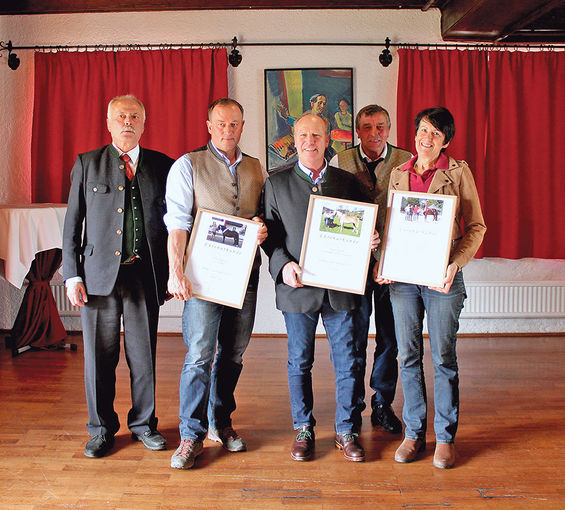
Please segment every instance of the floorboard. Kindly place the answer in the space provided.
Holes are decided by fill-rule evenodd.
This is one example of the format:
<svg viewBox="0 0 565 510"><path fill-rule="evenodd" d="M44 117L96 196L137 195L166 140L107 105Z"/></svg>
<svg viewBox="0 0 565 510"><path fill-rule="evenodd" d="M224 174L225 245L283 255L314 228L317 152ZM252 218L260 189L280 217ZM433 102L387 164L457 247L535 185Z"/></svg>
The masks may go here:
<svg viewBox="0 0 565 510"><path fill-rule="evenodd" d="M82 342L78 337L78 351L28 351L13 359L9 350L0 351L0 509L11 509L229 509L311 508L320 509L565 509L565 337L460 338L458 348L461 383L461 421L456 443L459 460L453 470L438 470L432 466L434 436L428 433L428 448L419 461L405 466L392 460L401 438L371 428L369 410L365 410L361 439L368 455L365 463L347 462L333 444L334 385L327 340L318 338L314 374L317 443L315 460L303 464L291 460L289 450L293 437L286 380L286 340L279 338L253 338L245 357L245 365L237 392L238 408L234 416L234 425L248 443L249 452L233 454L208 441L194 468L183 472L169 468L170 456L178 444L178 380L185 353L181 336L164 336L159 339L157 386L159 429L168 440L168 451L152 452L132 440L123 423L111 455L101 459L84 458L83 449L87 439L82 366ZM129 407L128 369L123 358L118 368L117 412L124 423ZM428 391L433 388L429 354L425 354ZM393 408L400 414L403 396L400 390ZM428 431L433 431L432 412Z"/></svg>

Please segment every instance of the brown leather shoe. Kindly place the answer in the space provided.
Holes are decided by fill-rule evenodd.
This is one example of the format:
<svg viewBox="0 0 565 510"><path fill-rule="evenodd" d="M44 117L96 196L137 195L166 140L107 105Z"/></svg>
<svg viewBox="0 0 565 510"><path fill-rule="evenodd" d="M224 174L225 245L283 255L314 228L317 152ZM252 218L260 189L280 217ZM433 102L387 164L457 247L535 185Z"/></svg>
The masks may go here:
<svg viewBox="0 0 565 510"><path fill-rule="evenodd" d="M354 433L349 433L341 435L336 433L335 440L335 444L337 448L343 451L344 456L347 460L359 462L360 461L364 461L365 457L365 453L363 448L358 440L358 435Z"/></svg>
<svg viewBox="0 0 565 510"><path fill-rule="evenodd" d="M409 463L415 460L417 456L420 452L424 451L426 446L425 441L419 439L415 440L405 438L399 447L396 451L395 456L395 461L402 463Z"/></svg>
<svg viewBox="0 0 565 510"><path fill-rule="evenodd" d="M449 469L453 467L455 462L456 455L455 451L455 447L453 443L437 443L436 445L433 462L434 466L441 469Z"/></svg>
<svg viewBox="0 0 565 510"><path fill-rule="evenodd" d="M298 461L308 461L313 457L315 442L315 436L313 427L309 426L302 426L299 431L291 447L291 459Z"/></svg>

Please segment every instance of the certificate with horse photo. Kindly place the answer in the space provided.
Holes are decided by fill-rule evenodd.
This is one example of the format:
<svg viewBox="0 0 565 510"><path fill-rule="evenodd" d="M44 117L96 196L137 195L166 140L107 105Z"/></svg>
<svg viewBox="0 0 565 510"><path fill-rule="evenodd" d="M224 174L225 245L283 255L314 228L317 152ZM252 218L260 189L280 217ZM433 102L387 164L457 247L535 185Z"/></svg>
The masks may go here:
<svg viewBox="0 0 565 510"><path fill-rule="evenodd" d="M386 222L378 274L384 278L394 281L437 287L442 287L450 254L452 229L457 201L457 197L452 195L442 195L393 190L389 192Z"/></svg>
<svg viewBox="0 0 565 510"><path fill-rule="evenodd" d="M187 251L185 273L192 284L193 296L209 301L241 309L247 288L257 248L257 235L261 226L258 222L199 208L194 222Z"/></svg>
<svg viewBox="0 0 565 510"><path fill-rule="evenodd" d="M359 294L364 294L367 275L371 255L370 244L376 221L378 205L311 194L299 263L302 269L301 282L306 285Z"/></svg>

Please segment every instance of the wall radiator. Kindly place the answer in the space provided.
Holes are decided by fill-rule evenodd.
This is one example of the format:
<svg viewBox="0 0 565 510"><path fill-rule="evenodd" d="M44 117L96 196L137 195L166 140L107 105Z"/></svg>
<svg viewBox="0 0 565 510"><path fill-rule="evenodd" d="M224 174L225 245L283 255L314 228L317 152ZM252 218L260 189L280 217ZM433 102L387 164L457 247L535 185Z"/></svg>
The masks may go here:
<svg viewBox="0 0 565 510"><path fill-rule="evenodd" d="M461 317L473 319L478 318L565 318L565 281L554 281L550 282L466 282L468 296ZM79 316L79 309L70 305L66 296L63 284L53 284L52 289L59 312L61 316ZM172 299L161 308L161 317L179 317L182 313L182 303Z"/></svg>

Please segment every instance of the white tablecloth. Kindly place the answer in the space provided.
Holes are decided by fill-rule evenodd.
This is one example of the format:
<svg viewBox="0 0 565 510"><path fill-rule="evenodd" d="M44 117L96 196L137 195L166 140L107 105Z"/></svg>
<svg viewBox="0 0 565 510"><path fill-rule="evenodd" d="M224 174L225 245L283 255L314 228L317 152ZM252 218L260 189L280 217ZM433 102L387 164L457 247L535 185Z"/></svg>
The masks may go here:
<svg viewBox="0 0 565 510"><path fill-rule="evenodd" d="M62 235L66 204L28 204L26 205L0 205L0 258L5 261L4 267L5 279L16 287L21 288L37 252L62 247Z"/></svg>

